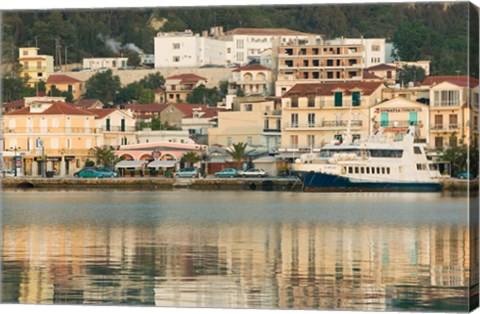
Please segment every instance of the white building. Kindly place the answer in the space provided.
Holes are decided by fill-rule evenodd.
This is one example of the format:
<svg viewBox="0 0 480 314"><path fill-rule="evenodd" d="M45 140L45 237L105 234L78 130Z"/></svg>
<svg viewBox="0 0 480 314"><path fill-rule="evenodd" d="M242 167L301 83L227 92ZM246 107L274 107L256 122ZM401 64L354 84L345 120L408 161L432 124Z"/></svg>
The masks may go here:
<svg viewBox="0 0 480 314"><path fill-rule="evenodd" d="M385 38L372 38L368 39L364 38L338 38L326 41L327 44L336 45L361 45L364 47L363 54L364 62L364 66L367 68L371 67L375 65L386 63L385 58L385 54L386 48Z"/></svg>
<svg viewBox="0 0 480 314"><path fill-rule="evenodd" d="M161 130L153 131L150 129L143 129L145 130L135 132L137 137L136 144L153 143L158 143L156 142L165 143L179 143L194 144L194 141L190 138L188 130Z"/></svg>
<svg viewBox="0 0 480 314"><path fill-rule="evenodd" d="M114 69L123 68L127 67L127 62L128 58L124 57L120 57L116 58L84 58L83 61L83 67L84 69L89 68L93 70L103 69L105 68L110 69Z"/></svg>
<svg viewBox="0 0 480 314"><path fill-rule="evenodd" d="M225 55L226 49L226 42L213 38L204 33L200 36L199 34L194 34L190 29L183 32L173 32L165 33L159 32L154 39L155 64L155 68L168 67L198 67L206 65L215 65L224 66L226 61Z"/></svg>
<svg viewBox="0 0 480 314"><path fill-rule="evenodd" d="M209 65L226 66L232 64L245 65L254 60L259 61L263 51L276 47L290 43L313 42L318 44L322 43L322 37L319 35L304 33L282 28L239 28L223 33L222 27L212 27L209 32L205 31L200 34L194 34L190 29L183 32L173 32L165 33L159 32L154 39L155 63L155 68L164 67L197 67Z"/></svg>

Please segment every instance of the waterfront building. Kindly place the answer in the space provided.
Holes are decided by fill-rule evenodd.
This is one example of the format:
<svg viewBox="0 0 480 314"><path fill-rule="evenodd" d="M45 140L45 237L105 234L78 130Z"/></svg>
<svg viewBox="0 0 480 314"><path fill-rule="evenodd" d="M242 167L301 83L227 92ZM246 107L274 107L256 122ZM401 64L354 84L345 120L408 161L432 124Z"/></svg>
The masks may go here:
<svg viewBox="0 0 480 314"><path fill-rule="evenodd" d="M216 127L209 129L208 142L210 146L215 145L215 146L226 147L240 142L247 143L249 147L255 148L259 152L267 152L274 153L280 144L281 124L281 116L280 103L278 99L267 97L236 97L233 107L233 111L218 112L218 122Z"/></svg>
<svg viewBox="0 0 480 314"><path fill-rule="evenodd" d="M69 92L73 95L73 99L79 99L85 93L85 89L84 82L69 76L61 74L53 74L48 77L46 84L46 89L48 93L52 88L56 88L57 90L65 92Z"/></svg>
<svg viewBox="0 0 480 314"><path fill-rule="evenodd" d="M45 101L48 102L56 101L57 102L63 102L65 101L65 97L61 97L41 96L36 96L32 97L25 97L22 99L7 103L2 104L2 112L3 114L20 109L31 104L32 103Z"/></svg>
<svg viewBox="0 0 480 314"><path fill-rule="evenodd" d="M478 89L479 84L478 80L467 76L430 76L423 81L422 85L429 87L430 118L431 124L429 137L430 137L431 148L438 150L443 150L450 147L454 147L464 143L468 145L474 141L478 141L479 92Z"/></svg>
<svg viewBox="0 0 480 314"><path fill-rule="evenodd" d="M40 176L45 175L46 171L52 171L59 175L71 175L76 171L84 167L86 160L95 158L93 148L97 146L97 130L95 126L95 114L76 108L73 104L61 102L35 101L18 110L7 113L3 116L4 147L3 152L4 164L9 164L17 168L17 176L26 175Z"/></svg>
<svg viewBox="0 0 480 314"><path fill-rule="evenodd" d="M279 48L278 53L278 73L275 85L275 95L280 97L296 84L303 83L338 82L359 81L363 80L363 71L365 67L363 60L363 46L358 44L344 45L345 44L333 45L309 44L302 44L284 45Z"/></svg>
<svg viewBox="0 0 480 314"><path fill-rule="evenodd" d="M282 96L282 123L281 150L286 157L304 151L316 150L328 143L335 141L343 141L350 120L350 131L353 139L365 139L369 135L370 125L369 108L381 102L381 92L383 84L378 82L349 81L351 82L336 82L309 84L297 84Z"/></svg>
<svg viewBox="0 0 480 314"><path fill-rule="evenodd" d="M223 109L204 106L199 106L192 108L187 108L192 110L181 119L181 126L183 130L187 130L189 134L191 139L196 143L205 145L208 144L208 134L210 129L216 127L217 123L218 117L219 112L223 111ZM182 106L185 113L185 106Z"/></svg>
<svg viewBox="0 0 480 314"><path fill-rule="evenodd" d="M183 73L176 75L170 76L165 79L165 102L186 102L189 95L193 90L195 88L201 85L206 85L206 78L197 75L192 73Z"/></svg>
<svg viewBox="0 0 480 314"><path fill-rule="evenodd" d="M39 48L33 47L23 47L19 49L19 56L18 60L22 68L21 67L20 75L23 77L29 77L27 84L30 87L34 87L40 81L46 81L50 74L54 73L54 69L53 64L54 63L53 56L45 55L38 55Z"/></svg>
<svg viewBox="0 0 480 314"><path fill-rule="evenodd" d="M252 65L243 66L232 70L232 74L228 81L228 93L235 95L240 91L245 96L271 96L273 92L273 83L272 72L270 69L258 64L250 64Z"/></svg>
<svg viewBox="0 0 480 314"><path fill-rule="evenodd" d="M428 143L430 127L429 106L425 104L398 97L381 102L370 107L370 125L369 134L374 134L379 128L383 128L383 134L389 138L396 141L401 141L410 126L415 126L415 141L419 143Z"/></svg>
<svg viewBox="0 0 480 314"><path fill-rule="evenodd" d="M116 57L112 58L84 58L83 61L83 68L86 69L95 70L112 69L126 68L128 59L127 57Z"/></svg>
<svg viewBox="0 0 480 314"><path fill-rule="evenodd" d="M135 127L136 121L131 110L107 109L99 109L89 108L84 110L95 115L96 142L96 146L99 147L114 149L122 145L132 144L137 142L136 138Z"/></svg>
<svg viewBox="0 0 480 314"><path fill-rule="evenodd" d="M190 138L189 130L151 130L151 128L144 128L144 129L136 132L136 144L149 143L161 142L174 143L183 143L192 144L196 143Z"/></svg>

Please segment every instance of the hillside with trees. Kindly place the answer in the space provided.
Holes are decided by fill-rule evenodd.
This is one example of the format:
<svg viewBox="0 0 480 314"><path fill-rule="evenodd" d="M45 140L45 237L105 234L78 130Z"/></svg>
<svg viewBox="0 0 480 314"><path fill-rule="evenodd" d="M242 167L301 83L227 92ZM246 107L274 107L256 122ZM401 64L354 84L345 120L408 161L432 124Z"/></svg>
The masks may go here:
<svg viewBox="0 0 480 314"><path fill-rule="evenodd" d="M240 27L282 27L304 32L323 34L325 38L344 37L386 38L388 42L393 42L399 59L413 61L421 59L428 59L432 61L432 70L434 75L456 74L468 74L467 56L468 40L472 41L471 47L475 47L474 42L478 42L478 33L472 32L468 35L468 21L470 17L470 29L478 31L478 18L469 10L474 10L472 5L467 2L453 3L431 3L294 5L286 6L269 6L165 8L44 11L15 11L3 13L3 36L2 41L3 63L16 61L19 46L38 46L42 54L55 55L55 44L58 39L62 48L62 59L66 58L68 63L80 62L85 57L105 57L131 54L133 52L153 53L153 38L158 31L182 31L187 28L195 32L200 32L214 26L223 26L225 31ZM478 77L478 58L471 58L470 76Z"/></svg>

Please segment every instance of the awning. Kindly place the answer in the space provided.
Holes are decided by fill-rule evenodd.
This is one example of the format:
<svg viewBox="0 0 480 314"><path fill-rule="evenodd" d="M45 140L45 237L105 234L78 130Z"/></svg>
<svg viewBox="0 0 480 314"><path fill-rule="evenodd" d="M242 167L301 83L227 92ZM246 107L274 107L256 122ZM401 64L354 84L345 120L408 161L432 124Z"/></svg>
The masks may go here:
<svg viewBox="0 0 480 314"><path fill-rule="evenodd" d="M175 166L177 162L178 161L172 160L160 160L158 161L154 161L149 163L147 167L150 168L156 168L154 169L163 168L170 168Z"/></svg>
<svg viewBox="0 0 480 314"><path fill-rule="evenodd" d="M137 169L139 168L147 162L148 161L142 160L139 161L135 160L123 160L115 165L115 168L133 168Z"/></svg>

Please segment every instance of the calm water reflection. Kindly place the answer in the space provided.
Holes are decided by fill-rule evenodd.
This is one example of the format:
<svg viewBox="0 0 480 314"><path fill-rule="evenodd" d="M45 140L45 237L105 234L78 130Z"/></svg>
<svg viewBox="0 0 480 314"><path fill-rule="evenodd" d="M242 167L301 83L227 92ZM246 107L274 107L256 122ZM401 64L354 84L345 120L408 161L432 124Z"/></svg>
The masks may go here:
<svg viewBox="0 0 480 314"><path fill-rule="evenodd" d="M331 194L270 192L203 192L181 191L144 192L120 191L3 191L3 207L2 302L21 303L141 304L163 306L369 310L466 310L469 278L469 251L467 199L436 194L372 193Z"/></svg>

